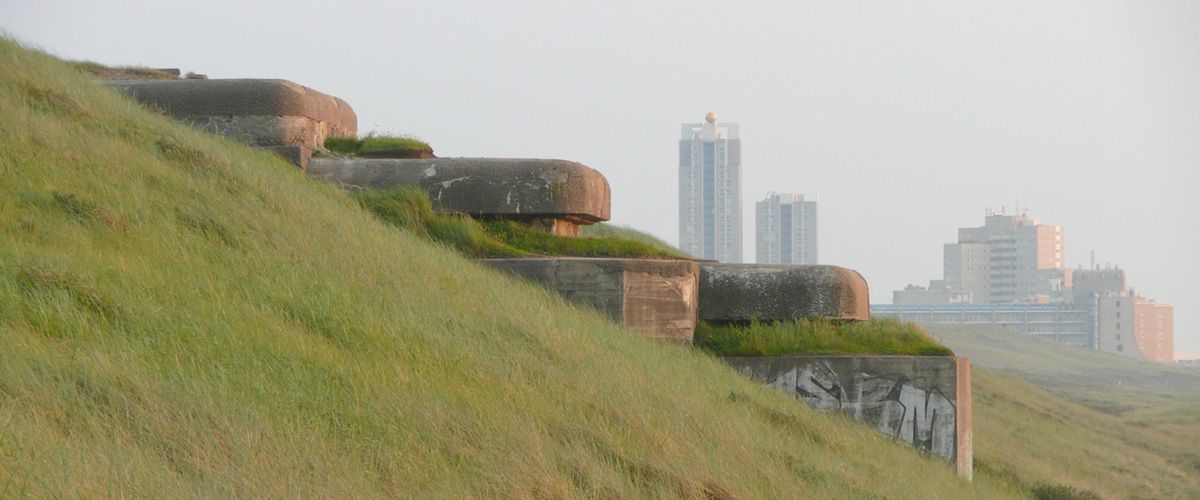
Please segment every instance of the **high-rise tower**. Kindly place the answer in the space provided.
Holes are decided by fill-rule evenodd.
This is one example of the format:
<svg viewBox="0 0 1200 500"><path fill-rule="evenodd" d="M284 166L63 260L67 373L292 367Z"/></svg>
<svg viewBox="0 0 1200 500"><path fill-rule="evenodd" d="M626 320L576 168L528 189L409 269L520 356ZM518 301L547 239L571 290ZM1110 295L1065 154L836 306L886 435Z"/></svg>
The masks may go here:
<svg viewBox="0 0 1200 500"><path fill-rule="evenodd" d="M787 193L771 193L767 198L756 203L756 262L762 264L817 264L818 258L818 209L816 201L806 201L804 196Z"/></svg>
<svg viewBox="0 0 1200 500"><path fill-rule="evenodd" d="M737 123L717 123L717 114L709 112L705 117L705 123L682 123L679 147L679 244L681 249L693 256L725 262L742 262L742 184L739 134Z"/></svg>

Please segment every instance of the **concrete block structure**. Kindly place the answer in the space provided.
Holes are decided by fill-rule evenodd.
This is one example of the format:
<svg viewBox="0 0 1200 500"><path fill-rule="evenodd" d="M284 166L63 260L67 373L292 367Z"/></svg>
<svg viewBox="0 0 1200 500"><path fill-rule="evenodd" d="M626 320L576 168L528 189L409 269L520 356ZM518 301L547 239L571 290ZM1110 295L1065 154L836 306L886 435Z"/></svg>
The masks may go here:
<svg viewBox="0 0 1200 500"><path fill-rule="evenodd" d="M843 413L858 421L867 423L882 433L952 463L960 477L971 479L973 470L971 368L966 357L904 356L840 356L794 355L761 357L724 357L723 361L750 378L781 390L817 410Z"/></svg>
<svg viewBox="0 0 1200 500"><path fill-rule="evenodd" d="M149 107L204 130L275 151L304 169L314 149L323 146L325 138L331 136L354 136L357 132L357 118L352 108L343 100L286 80L274 79L186 79L182 80L131 80L109 81L105 84Z"/></svg>
<svg viewBox="0 0 1200 500"><path fill-rule="evenodd" d="M743 323L755 318L764 321L785 321L799 319L858 320L869 319L868 283L857 271L841 267L820 265L815 266L701 263L699 294L699 320L721 323Z"/></svg>
<svg viewBox="0 0 1200 500"><path fill-rule="evenodd" d="M677 260L580 258L533 258L529 259L487 259L480 262L539 284L558 293L572 303L592 307L606 314L619 324L649 337L691 344L696 323L698 264L692 261Z"/></svg>
<svg viewBox="0 0 1200 500"><path fill-rule="evenodd" d="M313 177L335 182L349 189L382 189L402 185L418 185L426 191L436 209L464 213L479 218L501 218L517 220L542 227L557 235L579 236L579 225L609 220L610 214L610 187L604 176L586 165L564 160L467 158L405 159L315 158L308 164L307 173Z"/></svg>

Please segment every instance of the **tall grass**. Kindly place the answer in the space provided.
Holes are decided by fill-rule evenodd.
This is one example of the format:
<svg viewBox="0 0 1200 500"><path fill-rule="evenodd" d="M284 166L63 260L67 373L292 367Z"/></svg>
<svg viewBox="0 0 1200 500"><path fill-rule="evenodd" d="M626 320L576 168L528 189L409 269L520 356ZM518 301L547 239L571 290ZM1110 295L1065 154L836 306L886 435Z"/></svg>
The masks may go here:
<svg viewBox="0 0 1200 500"><path fill-rule="evenodd" d="M1065 498L1200 498L1200 373L1091 350L1056 344L1002 328L971 326L929 325L929 331L959 354L969 356L974 367L974 435L976 467L1030 489L1037 497Z"/></svg>
<svg viewBox="0 0 1200 500"><path fill-rule="evenodd" d="M636 241L658 248L683 257L692 257L685 252L654 236L631 227L605 223L598 223L581 227L581 236L596 238L612 237Z"/></svg>
<svg viewBox="0 0 1200 500"><path fill-rule="evenodd" d="M796 321L764 323L753 319L748 325L716 325L702 322L697 326L694 341L697 347L719 356L769 356L799 354L878 354L936 356L951 356L954 352L938 343L916 325L889 319L877 319L864 322L837 323L828 321L800 319Z"/></svg>
<svg viewBox="0 0 1200 500"><path fill-rule="evenodd" d="M468 256L480 258L494 258L548 256L603 257L622 258L681 258L682 254L668 247L656 247L649 244L615 236L577 238L556 236L546 231L511 220L476 221L468 216L435 212L427 194L417 186L400 186L384 190L366 190L357 192L352 196L365 208L389 223L436 242L445 244Z"/></svg>
<svg viewBox="0 0 1200 500"><path fill-rule="evenodd" d="M0 393L0 497L611 497L845 498L849 497L1000 498L1024 494L997 476L977 475L974 484L958 480L949 467L840 417L818 414L769 389L745 380L704 353L639 337L544 290L492 271L414 233L385 224L336 187L308 180L285 161L184 127L103 89L61 62L0 40Z"/></svg>
<svg viewBox="0 0 1200 500"><path fill-rule="evenodd" d="M409 152L413 153L432 150L429 144L415 137L407 136L377 135L372 133L361 138L349 137L330 137L326 139L324 145L327 150L333 153L350 156L356 156L373 152L388 151Z"/></svg>

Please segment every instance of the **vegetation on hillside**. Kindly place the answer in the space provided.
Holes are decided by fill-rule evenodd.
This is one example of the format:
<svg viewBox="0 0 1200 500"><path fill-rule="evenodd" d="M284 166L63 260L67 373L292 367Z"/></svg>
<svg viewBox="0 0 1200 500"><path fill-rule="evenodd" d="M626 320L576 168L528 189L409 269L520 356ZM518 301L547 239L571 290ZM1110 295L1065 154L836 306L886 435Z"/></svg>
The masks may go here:
<svg viewBox="0 0 1200 500"><path fill-rule="evenodd" d="M450 497L853 497L996 498L1023 496L1025 492L985 472L970 484L955 477L950 467L839 416L818 414L693 350L641 338L546 291L493 271L408 231L384 224L335 186L312 181L278 157L185 127L102 88L62 62L0 40L0 271L0 497Z"/></svg>
<svg viewBox="0 0 1200 500"><path fill-rule="evenodd" d="M613 237L640 242L651 246L680 256L691 257L680 249L652 235L628 226L624 226L606 223L598 223L581 227L581 236L594 238Z"/></svg>
<svg viewBox="0 0 1200 500"><path fill-rule="evenodd" d="M428 143L412 136L377 135L372 133L361 138L353 137L330 137L325 140L325 149L331 153L348 156L367 156L373 153L387 152L398 153L407 153L414 156L423 153L432 154L432 149Z"/></svg>
<svg viewBox="0 0 1200 500"><path fill-rule="evenodd" d="M558 256L632 258L680 258L683 254L666 246L660 247L615 236L574 238L555 236L544 230L510 220L477 221L465 215L435 212L426 193L417 186L401 186L381 191L369 190L358 191L352 195L362 206L387 222L423 237L449 246L470 257L487 258Z"/></svg>
<svg viewBox="0 0 1200 500"><path fill-rule="evenodd" d="M802 320L768 323L753 320L747 325L719 325L701 322L696 328L694 342L697 347L719 356L770 356L796 354L885 354L931 356L951 356L953 352L938 343L916 325L889 319L875 319L864 322L835 322L820 320Z"/></svg>
<svg viewBox="0 0 1200 500"><path fill-rule="evenodd" d="M974 424L976 468L1032 489L1050 493L1054 484L1077 491L1083 499L1089 495L1118 498L1195 498L1200 496L1200 373L1088 349L1059 345L999 327L928 325L929 331L959 354L970 357L974 368Z"/></svg>
<svg viewBox="0 0 1200 500"><path fill-rule="evenodd" d="M126 66L122 67L112 67L89 61L79 61L70 63L75 68L101 80L163 80L180 79L177 75L156 69L141 67Z"/></svg>

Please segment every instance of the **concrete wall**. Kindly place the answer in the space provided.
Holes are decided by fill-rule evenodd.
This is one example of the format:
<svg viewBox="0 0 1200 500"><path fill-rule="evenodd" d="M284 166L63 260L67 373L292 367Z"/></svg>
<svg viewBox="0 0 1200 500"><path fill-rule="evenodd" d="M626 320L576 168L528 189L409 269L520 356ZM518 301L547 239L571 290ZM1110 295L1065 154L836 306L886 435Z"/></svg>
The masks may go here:
<svg viewBox="0 0 1200 500"><path fill-rule="evenodd" d="M126 80L105 82L109 86L147 106L201 129L277 152L304 168L314 149L322 147L327 136L354 136L357 131L357 118L352 108L343 100L286 80L270 79L218 79L214 80Z"/></svg>
<svg viewBox="0 0 1200 500"><path fill-rule="evenodd" d="M674 260L581 258L535 258L531 259L485 259L480 262L542 285L558 293L571 302L595 308L606 314L619 324L650 337L685 343L692 343L697 315L697 284L699 273L698 264L692 261Z"/></svg>
<svg viewBox="0 0 1200 500"><path fill-rule="evenodd" d="M788 321L798 319L869 320L868 287L866 280L855 270L833 266L702 263L701 268L699 300L699 319L706 321L728 323L749 322L753 317L763 321Z"/></svg>
<svg viewBox="0 0 1200 500"><path fill-rule="evenodd" d="M748 377L783 391L821 411L838 411L874 427L880 432L954 464L959 475L970 480L973 470L971 420L971 384L969 359L962 357L881 356L828 356L796 355L765 357L724 357L724 361Z"/></svg>
<svg viewBox="0 0 1200 500"><path fill-rule="evenodd" d="M484 218L497 217L524 221L543 227L556 235L578 236L578 225L608 220L610 215L610 187L605 177L597 171L585 165L570 161L542 159L458 158L415 159L371 159L319 158L311 161L306 171L311 176L337 183L347 189L384 189L401 185L418 185L428 193L434 208Z"/></svg>

